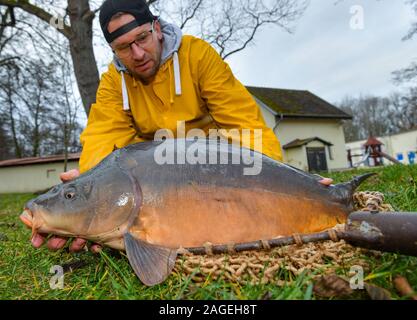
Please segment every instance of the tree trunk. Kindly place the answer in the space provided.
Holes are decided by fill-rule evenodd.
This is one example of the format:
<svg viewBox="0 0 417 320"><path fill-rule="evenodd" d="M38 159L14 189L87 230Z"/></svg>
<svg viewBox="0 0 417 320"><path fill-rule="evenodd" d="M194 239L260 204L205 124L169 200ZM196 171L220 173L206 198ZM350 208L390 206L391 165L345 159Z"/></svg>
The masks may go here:
<svg viewBox="0 0 417 320"><path fill-rule="evenodd" d="M16 158L22 158L22 152L18 141L13 113L13 108L12 93L10 89L9 91L8 99L9 115L10 126L12 133L12 137L15 150L15 154Z"/></svg>
<svg viewBox="0 0 417 320"><path fill-rule="evenodd" d="M70 50L76 78L79 90L87 116L92 104L95 103L97 90L99 83L99 74L93 48L93 36L92 25L95 14L90 9L89 0L68 0L68 9L71 25L72 35L69 39L70 45Z"/></svg>
<svg viewBox="0 0 417 320"><path fill-rule="evenodd" d="M65 123L64 130L64 172L67 172L68 168L68 149L69 145L68 132L68 127L67 123Z"/></svg>
<svg viewBox="0 0 417 320"><path fill-rule="evenodd" d="M33 138L32 139L33 148L32 157L36 157L40 156L40 129L40 125L39 121L40 115L40 107L41 109L40 103L41 105L40 97L38 97L37 105L35 109L34 120ZM41 94L40 92L39 95Z"/></svg>

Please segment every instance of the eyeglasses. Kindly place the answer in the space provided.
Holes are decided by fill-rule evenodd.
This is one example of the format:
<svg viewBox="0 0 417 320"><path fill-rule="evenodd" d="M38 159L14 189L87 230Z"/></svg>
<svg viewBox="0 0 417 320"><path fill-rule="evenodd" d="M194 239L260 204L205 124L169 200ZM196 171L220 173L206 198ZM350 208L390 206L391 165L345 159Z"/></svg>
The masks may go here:
<svg viewBox="0 0 417 320"><path fill-rule="evenodd" d="M132 55L131 47L133 43L134 44L138 46L142 49L146 49L151 44L153 40L154 26L154 22L152 22L152 25L150 30L143 32L137 36L135 40L127 44L115 47L114 51L118 57L122 58L126 58Z"/></svg>

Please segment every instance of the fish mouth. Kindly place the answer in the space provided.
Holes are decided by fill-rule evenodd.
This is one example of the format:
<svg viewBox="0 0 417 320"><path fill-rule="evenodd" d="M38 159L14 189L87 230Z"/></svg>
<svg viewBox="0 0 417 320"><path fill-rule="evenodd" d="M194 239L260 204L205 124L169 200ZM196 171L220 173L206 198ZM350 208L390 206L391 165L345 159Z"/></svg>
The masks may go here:
<svg viewBox="0 0 417 320"><path fill-rule="evenodd" d="M28 210L30 209L25 208L23 212L20 216L20 220L29 228L32 230L32 238L36 233L40 226L38 226L35 222L35 220L32 211Z"/></svg>
<svg viewBox="0 0 417 320"><path fill-rule="evenodd" d="M34 224L33 221L33 215L31 211L28 209L26 207L20 216L20 219L27 227L32 228Z"/></svg>

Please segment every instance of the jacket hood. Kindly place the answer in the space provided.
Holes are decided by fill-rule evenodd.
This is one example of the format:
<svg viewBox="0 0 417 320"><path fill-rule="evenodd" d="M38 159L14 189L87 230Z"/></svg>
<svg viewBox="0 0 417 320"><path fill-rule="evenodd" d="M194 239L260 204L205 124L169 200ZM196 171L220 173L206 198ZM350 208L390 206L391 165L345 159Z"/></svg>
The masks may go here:
<svg viewBox="0 0 417 320"><path fill-rule="evenodd" d="M178 51L181 45L182 39L182 32L180 28L161 19L158 19L161 26L161 31L163 35L163 41L161 57L161 65L168 61L173 56L174 71L175 91L177 96L182 95L181 81L180 68L179 64ZM117 71L121 73L122 79L122 86L123 108L125 110L130 110L129 100L126 83L124 76L124 72L128 73L128 70L118 58L114 54L113 62L115 66ZM171 104L174 100L172 92L170 90Z"/></svg>

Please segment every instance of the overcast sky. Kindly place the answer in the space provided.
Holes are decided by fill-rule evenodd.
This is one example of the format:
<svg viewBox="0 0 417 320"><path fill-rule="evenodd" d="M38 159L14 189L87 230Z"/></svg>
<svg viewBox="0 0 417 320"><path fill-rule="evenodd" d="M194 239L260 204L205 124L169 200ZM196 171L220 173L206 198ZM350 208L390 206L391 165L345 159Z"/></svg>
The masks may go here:
<svg viewBox="0 0 417 320"><path fill-rule="evenodd" d="M417 60L417 38L407 41L402 41L415 17L410 5L405 4L405 0L310 0L310 4L305 13L297 23L294 32L290 34L276 26L271 26L261 29L251 47L228 58L228 62L236 76L243 84L264 87L308 90L333 103L339 101L346 95L357 96L361 94L388 95L397 88L392 82L392 72L409 65L413 60ZM110 50L100 45L96 39L96 52L101 72L105 71L111 56ZM356 15L351 13L351 7L357 5L362 7L364 15L363 30L355 30L351 28L351 19Z"/></svg>
<svg viewBox="0 0 417 320"><path fill-rule="evenodd" d="M266 87L308 90L331 102L337 102L347 95L371 94L380 95L387 95L396 88L391 81L391 72L407 66L413 59L417 60L417 38L407 41L401 40L410 27L414 17L410 6L405 4L403 0L345 0L335 5L336 0L313 0L304 15L299 21L293 34L289 34L277 27L270 27L261 31L252 47L229 58L228 61L237 78L246 85ZM362 6L364 14L364 30L353 30L350 26L353 15L349 12L354 5Z"/></svg>

